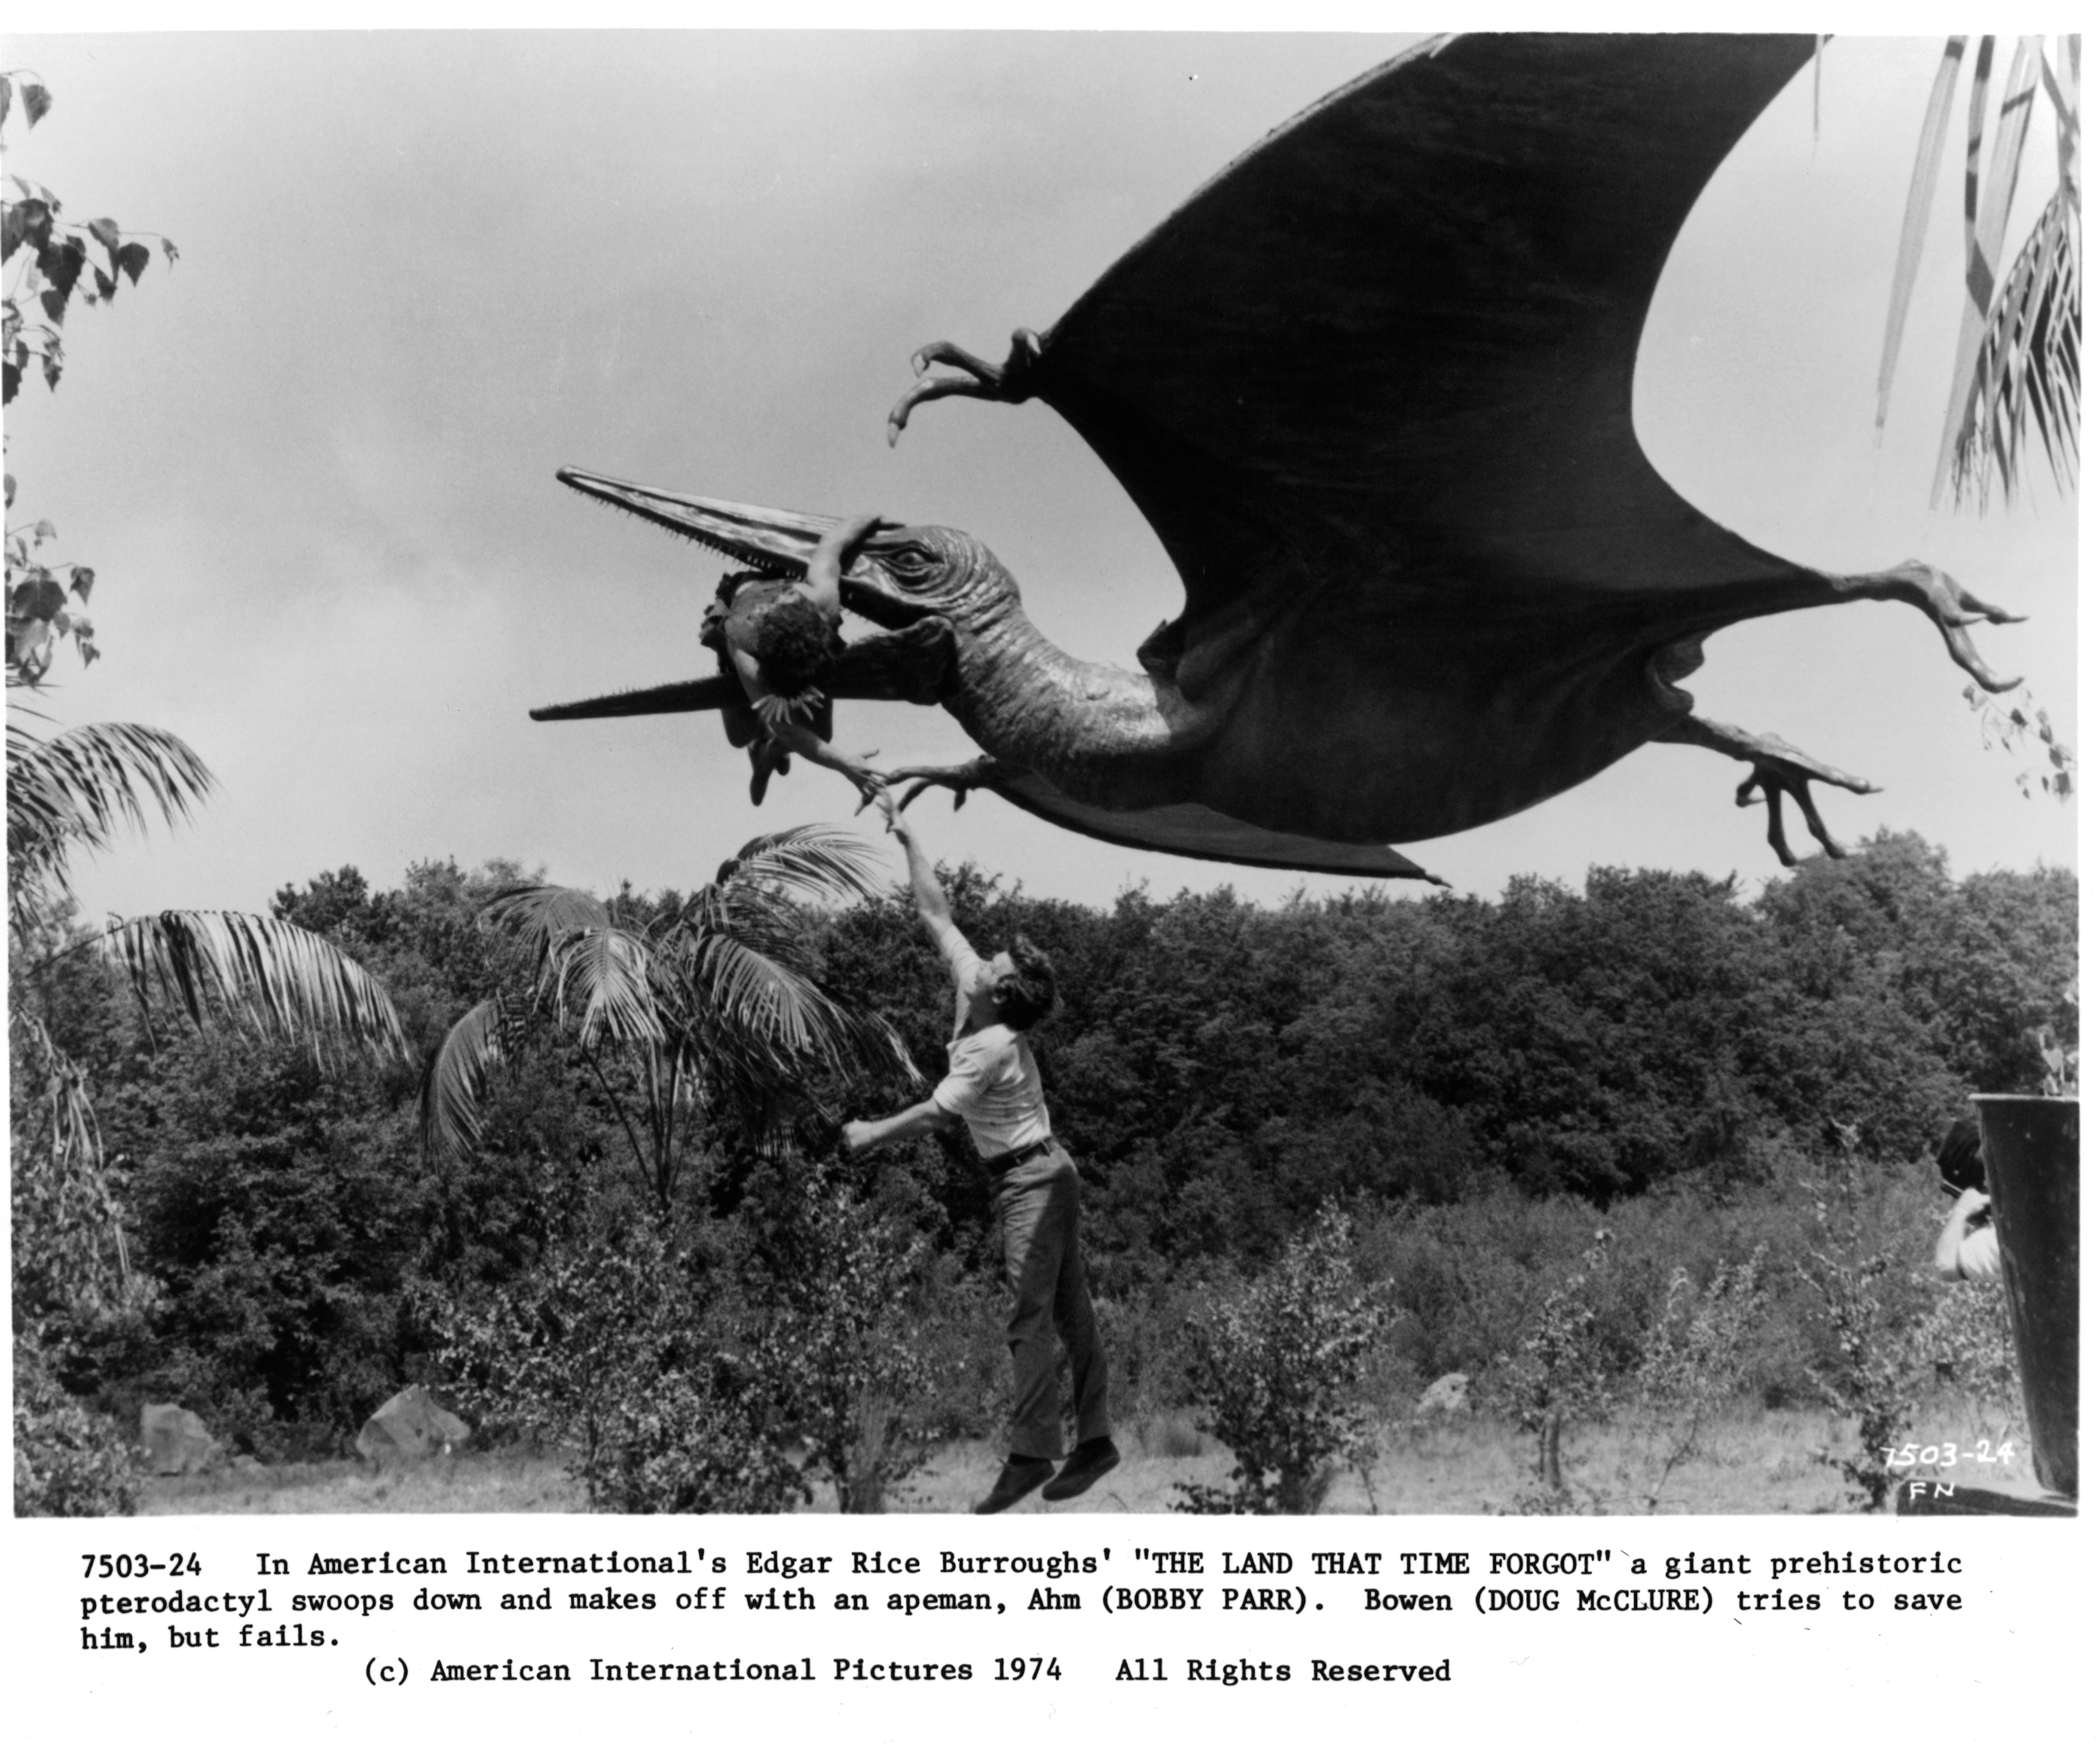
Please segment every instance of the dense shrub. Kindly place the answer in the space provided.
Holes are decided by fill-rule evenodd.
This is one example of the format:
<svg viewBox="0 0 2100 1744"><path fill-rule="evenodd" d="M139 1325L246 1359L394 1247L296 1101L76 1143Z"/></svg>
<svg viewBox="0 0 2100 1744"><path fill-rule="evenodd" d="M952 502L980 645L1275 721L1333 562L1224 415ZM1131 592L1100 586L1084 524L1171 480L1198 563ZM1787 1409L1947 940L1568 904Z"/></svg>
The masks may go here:
<svg viewBox="0 0 2100 1744"><path fill-rule="evenodd" d="M86 1409L51 1377L40 1353L26 1340L16 1338L14 1349L12 1418L14 1456L14 1504L16 1515L86 1517L130 1514L135 1511L137 1486L133 1459L119 1428L108 1419Z"/></svg>
<svg viewBox="0 0 2100 1744"><path fill-rule="evenodd" d="M738 1327L694 1265L696 1258L646 1221L614 1231L561 1243L523 1278L448 1309L439 1322L438 1361L470 1422L564 1449L593 1507L627 1512L776 1512L806 1496L806 1487L784 1445L762 1370L736 1353Z"/></svg>
<svg viewBox="0 0 2100 1744"><path fill-rule="evenodd" d="M1317 1512L1339 1465L1365 1463L1374 1428L1360 1389L1366 1362L1390 1313L1379 1287L1363 1285L1351 1264L1351 1230L1347 1217L1330 1206L1260 1277L1222 1293L1190 1322L1190 1389L1201 1412L1201 1428L1222 1442L1235 1457L1228 1488L1202 1484L1178 1484L1179 1508L1201 1513L1304 1514Z"/></svg>
<svg viewBox="0 0 2100 1744"><path fill-rule="evenodd" d="M765 1292L770 1308L754 1355L786 1429L801 1437L810 1450L806 1466L832 1483L841 1512L883 1512L886 1493L923 1464L935 1432L929 1406L935 1390L934 1363L913 1335L930 1261L929 1244L895 1219L862 1202L825 1170L810 1169L788 1212L770 1228L764 1258Z"/></svg>

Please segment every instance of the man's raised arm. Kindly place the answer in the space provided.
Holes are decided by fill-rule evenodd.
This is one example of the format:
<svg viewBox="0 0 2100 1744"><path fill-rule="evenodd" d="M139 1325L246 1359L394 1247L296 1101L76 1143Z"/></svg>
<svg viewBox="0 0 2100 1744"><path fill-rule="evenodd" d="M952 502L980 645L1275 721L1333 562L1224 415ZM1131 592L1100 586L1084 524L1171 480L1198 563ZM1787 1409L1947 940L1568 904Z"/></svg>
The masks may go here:
<svg viewBox="0 0 2100 1744"><path fill-rule="evenodd" d="M896 815L892 828L905 851L910 887L919 916L936 947L948 956L951 941L960 939L946 894L936 876L908 816L901 811Z"/></svg>

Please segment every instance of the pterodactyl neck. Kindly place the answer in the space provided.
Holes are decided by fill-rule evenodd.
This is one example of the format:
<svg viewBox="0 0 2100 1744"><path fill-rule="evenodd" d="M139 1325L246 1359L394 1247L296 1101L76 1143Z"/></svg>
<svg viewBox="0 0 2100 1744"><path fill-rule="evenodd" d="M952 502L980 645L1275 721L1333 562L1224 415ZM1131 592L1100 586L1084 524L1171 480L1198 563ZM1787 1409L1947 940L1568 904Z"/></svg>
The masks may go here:
<svg viewBox="0 0 2100 1744"><path fill-rule="evenodd" d="M1074 799L1123 808L1186 798L1185 784L1172 779L1173 766L1207 735L1207 724L1173 686L1141 672L1076 660L1048 640L1015 601L956 624L960 694L946 704L973 740L995 757L1037 770Z"/></svg>

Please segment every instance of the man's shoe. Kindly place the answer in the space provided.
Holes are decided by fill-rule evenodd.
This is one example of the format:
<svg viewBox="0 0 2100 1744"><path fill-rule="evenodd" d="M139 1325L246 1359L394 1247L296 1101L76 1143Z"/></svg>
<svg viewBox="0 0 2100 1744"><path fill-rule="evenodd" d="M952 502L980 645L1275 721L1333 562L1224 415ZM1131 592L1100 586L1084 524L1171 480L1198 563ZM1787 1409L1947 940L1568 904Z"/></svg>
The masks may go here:
<svg viewBox="0 0 2100 1744"><path fill-rule="evenodd" d="M1103 1436L1079 1444L1057 1477L1043 1490L1046 1502L1065 1501L1082 1494L1120 1463L1120 1454L1111 1439Z"/></svg>
<svg viewBox="0 0 2100 1744"><path fill-rule="evenodd" d="M1003 1512L1042 1486L1056 1469L1054 1462L1047 1459L1009 1459L1002 1468L990 1494L973 1510L977 1515L990 1515Z"/></svg>

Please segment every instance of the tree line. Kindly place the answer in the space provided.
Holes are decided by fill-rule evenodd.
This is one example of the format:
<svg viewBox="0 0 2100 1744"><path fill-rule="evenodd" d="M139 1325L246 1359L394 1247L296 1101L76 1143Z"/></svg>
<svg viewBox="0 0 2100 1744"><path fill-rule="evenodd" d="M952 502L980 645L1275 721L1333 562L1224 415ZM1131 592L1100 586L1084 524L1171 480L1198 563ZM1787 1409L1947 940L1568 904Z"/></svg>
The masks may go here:
<svg viewBox="0 0 2100 1744"><path fill-rule="evenodd" d="M1330 1203L1357 1213L1361 1265L1398 1283L1397 1341L1417 1373L1487 1362L1599 1217L1712 1231L1749 1208L1740 1243L1771 1239L1803 1168L1842 1132L1868 1164L1899 1172L1928 1151L1970 1093L2036 1088L2040 1026L2075 1035L2076 878L2060 868L1951 876L1943 854L1912 836L1882 834L1845 860L1816 860L1753 896L1701 875L1597 868L1582 890L1520 877L1496 900L1348 893L1262 907L1232 894L1127 892L1106 910L1034 897L971 865L945 870L963 930L987 943L1025 930L1057 962L1062 1000L1036 1042L1053 1119L1088 1181L1092 1252L1129 1388L1171 1394L1192 1291L1261 1271ZM757 1351L765 1311L807 1296L813 1270L868 1277L873 1300L918 1301L915 1352L868 1303L830 1305L862 1341L849 1360L943 1380L911 1433L972 1433L995 1419L998 1370L985 1179L960 1134L921 1140L878 1167L843 1165L831 1143L836 1119L895 1102L904 1069L878 1052L836 1058L766 1120L699 1093L686 1110L687 1161L673 1176L636 1164L640 1069L554 1027L521 1027L486 1081L479 1143L448 1154L426 1143L421 1072L462 1013L494 998L529 1006L536 969L486 916L521 869L427 862L384 891L348 867L280 890L271 915L324 938L386 990L408 1039L407 1059L331 1061L295 1044L157 1021L91 952L58 960L15 989L95 1085L108 1177L143 1295L67 1321L60 1384L113 1414L150 1395L192 1404L222 1433L266 1455L339 1450L377 1403L409 1378L470 1379L460 1314L479 1313L483 1375L492 1377L491 1305L542 1300L554 1272L642 1238L723 1323L701 1342ZM812 983L840 1007L887 1022L924 1079L943 1070L947 986L902 892L802 912ZM38 1225L17 1207L17 1322L65 1313L65 1285L22 1242ZM603 907L636 928L687 908L690 897L622 889ZM742 1431L761 1439L779 1406L753 1400ZM525 1402L495 1387L487 1402L524 1423ZM1709 1234L1687 1257L1740 1262ZM55 957L64 926L16 952ZM1643 1335L1633 1308L1617 1335L1630 1353Z"/></svg>

